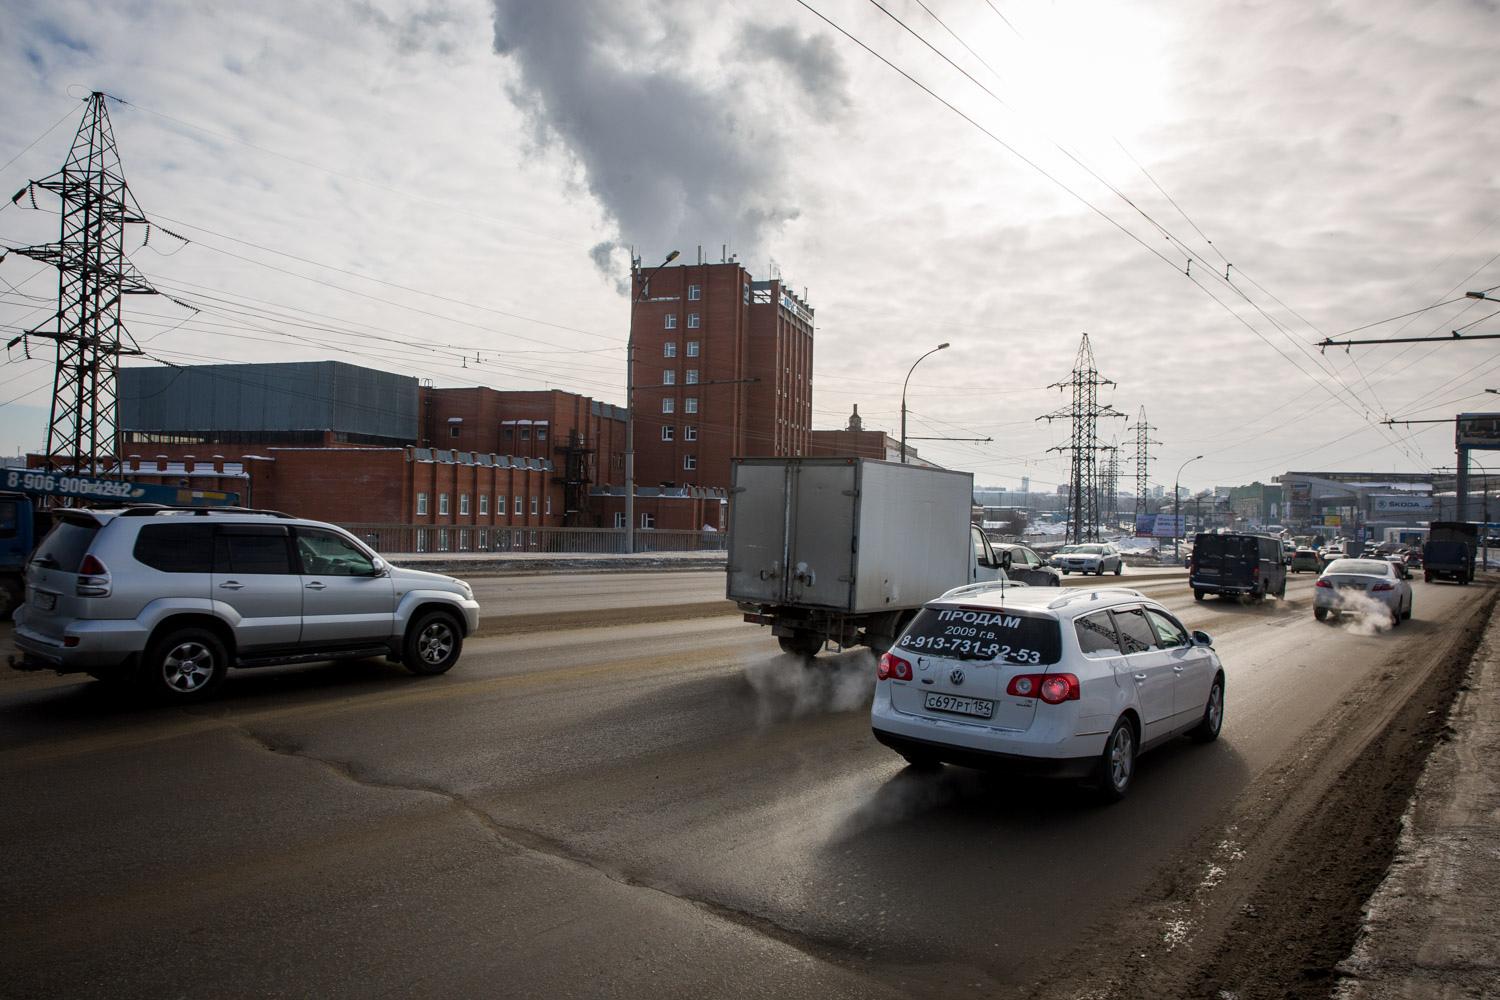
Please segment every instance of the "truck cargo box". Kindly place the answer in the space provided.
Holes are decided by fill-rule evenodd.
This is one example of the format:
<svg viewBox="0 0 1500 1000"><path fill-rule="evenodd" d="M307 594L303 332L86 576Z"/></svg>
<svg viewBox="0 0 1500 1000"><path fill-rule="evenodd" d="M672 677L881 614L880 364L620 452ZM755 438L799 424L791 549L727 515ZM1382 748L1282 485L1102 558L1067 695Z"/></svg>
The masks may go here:
<svg viewBox="0 0 1500 1000"><path fill-rule="evenodd" d="M972 503L972 474L854 457L739 459L733 465L729 520L727 592L730 600L775 605L813 607L858 614L913 608L968 580L972 541L967 527Z"/></svg>

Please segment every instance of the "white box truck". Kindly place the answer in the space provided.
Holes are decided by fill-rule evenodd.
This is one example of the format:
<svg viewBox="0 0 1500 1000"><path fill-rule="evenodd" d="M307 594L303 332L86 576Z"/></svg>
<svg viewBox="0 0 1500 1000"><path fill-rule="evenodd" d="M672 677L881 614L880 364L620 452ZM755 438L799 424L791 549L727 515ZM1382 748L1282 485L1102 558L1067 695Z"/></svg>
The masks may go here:
<svg viewBox="0 0 1500 1000"><path fill-rule="evenodd" d="M972 476L968 473L850 457L811 458L749 458L734 461L729 514L727 595L743 612L746 621L770 626L784 651L812 657L829 641L841 646L866 645L878 654L886 651L921 605L946 591L969 583L1006 579L1000 560L981 530L971 523Z"/></svg>

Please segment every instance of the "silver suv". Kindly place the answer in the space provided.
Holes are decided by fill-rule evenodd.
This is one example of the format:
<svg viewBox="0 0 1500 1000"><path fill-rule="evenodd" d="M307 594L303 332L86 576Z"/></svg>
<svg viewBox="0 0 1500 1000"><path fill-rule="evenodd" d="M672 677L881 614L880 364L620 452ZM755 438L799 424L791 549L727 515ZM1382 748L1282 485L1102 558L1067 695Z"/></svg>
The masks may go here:
<svg viewBox="0 0 1500 1000"><path fill-rule="evenodd" d="M26 569L26 602L16 613L14 668L85 672L102 679L133 679L170 701L206 698L230 668L383 655L424 676L444 673L458 660L465 636L477 630L479 607L468 584L451 577L391 566L342 528L276 512L239 509L132 507L119 510L62 510Z"/></svg>

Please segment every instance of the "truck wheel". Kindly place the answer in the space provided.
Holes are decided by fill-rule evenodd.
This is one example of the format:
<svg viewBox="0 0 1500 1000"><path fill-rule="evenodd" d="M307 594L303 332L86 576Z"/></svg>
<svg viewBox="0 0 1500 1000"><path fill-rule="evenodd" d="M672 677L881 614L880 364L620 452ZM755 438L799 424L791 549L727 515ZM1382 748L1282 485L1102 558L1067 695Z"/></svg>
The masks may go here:
<svg viewBox="0 0 1500 1000"><path fill-rule="evenodd" d="M1203 590L1194 588L1193 593L1195 601L1202 602L1205 598L1205 593Z"/></svg>
<svg viewBox="0 0 1500 1000"><path fill-rule="evenodd" d="M1325 608L1319 607L1314 609L1315 620L1322 621L1326 620L1329 614L1329 610Z"/></svg>
<svg viewBox="0 0 1500 1000"><path fill-rule="evenodd" d="M188 627L174 630L161 637L147 653L141 680L152 695L171 702L182 703L198 701L208 697L227 675L228 654L218 636L204 628Z"/></svg>
<svg viewBox="0 0 1500 1000"><path fill-rule="evenodd" d="M461 627L451 614L441 611L430 611L421 615L408 627L403 646L402 664L412 673L425 676L432 676L444 673L456 663L462 651L463 635Z"/></svg>
<svg viewBox="0 0 1500 1000"><path fill-rule="evenodd" d="M789 636L778 636L778 642L783 652L792 655L807 657L814 657L822 650L824 643L823 637L814 633L800 630Z"/></svg>

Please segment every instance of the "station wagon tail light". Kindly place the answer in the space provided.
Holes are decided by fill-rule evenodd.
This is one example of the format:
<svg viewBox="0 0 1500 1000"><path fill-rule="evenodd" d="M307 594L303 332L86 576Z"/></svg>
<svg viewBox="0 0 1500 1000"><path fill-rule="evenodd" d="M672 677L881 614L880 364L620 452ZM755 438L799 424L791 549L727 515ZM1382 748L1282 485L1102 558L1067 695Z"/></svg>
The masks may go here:
<svg viewBox="0 0 1500 1000"><path fill-rule="evenodd" d="M76 594L81 597L108 597L111 591L111 581L108 569L96 556L90 554L85 556L79 567Z"/></svg>
<svg viewBox="0 0 1500 1000"><path fill-rule="evenodd" d="M1007 693L1013 696L1027 698L1038 698L1049 704L1059 704L1065 701L1081 699L1081 687L1076 675L1068 673L1057 674L1023 674L1013 677L1007 687Z"/></svg>
<svg viewBox="0 0 1500 1000"><path fill-rule="evenodd" d="M888 652L881 656L877 669L877 680L912 680L912 665L904 659Z"/></svg>
<svg viewBox="0 0 1500 1000"><path fill-rule="evenodd" d="M1319 578L1315 584L1316 587L1332 589L1332 584L1327 579Z"/></svg>

